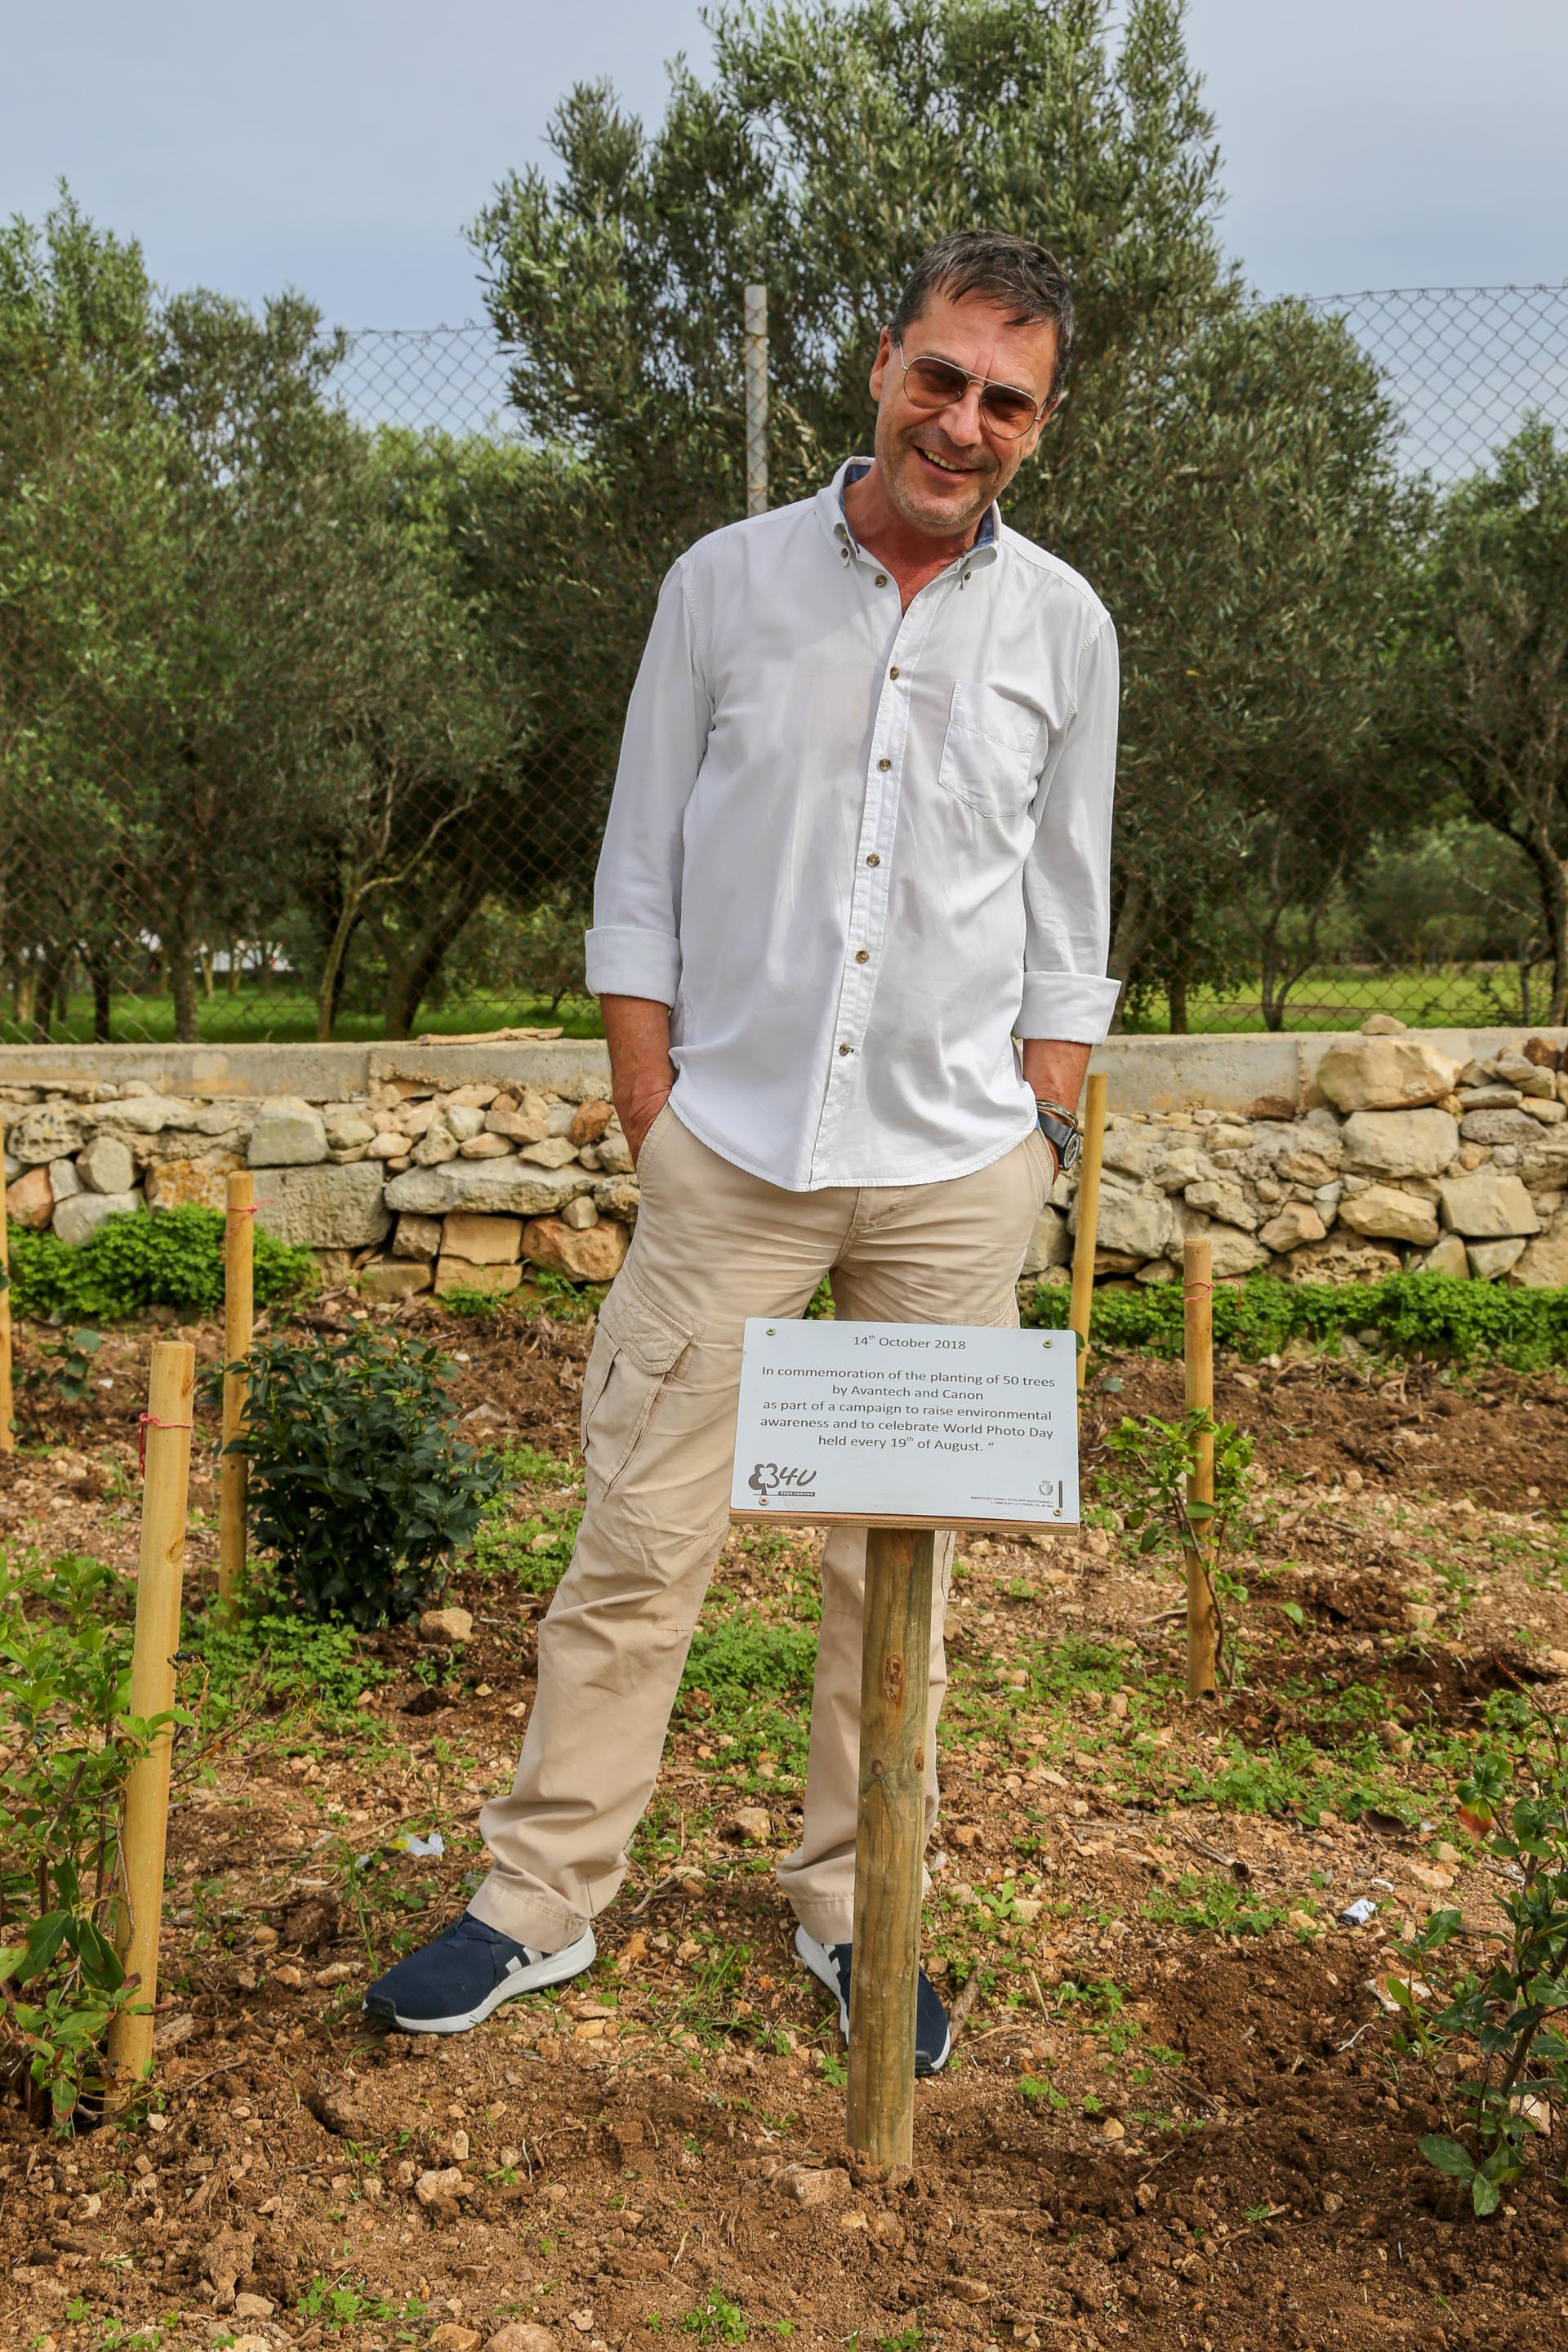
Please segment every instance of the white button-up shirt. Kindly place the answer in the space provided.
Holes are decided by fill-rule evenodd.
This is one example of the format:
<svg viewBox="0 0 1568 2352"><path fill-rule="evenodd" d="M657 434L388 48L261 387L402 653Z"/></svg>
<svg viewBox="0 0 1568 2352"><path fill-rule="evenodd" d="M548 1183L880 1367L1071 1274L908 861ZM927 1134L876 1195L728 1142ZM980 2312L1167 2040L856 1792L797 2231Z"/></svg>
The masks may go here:
<svg viewBox="0 0 1568 2352"><path fill-rule="evenodd" d="M631 698L586 944L589 988L670 1004L675 1115L728 1160L786 1189L916 1184L973 1172L1014 1149L1036 1123L1015 1035L1096 1042L1106 1034L1118 988L1105 974L1118 674L1114 628L1082 577L988 513L976 544L901 608L898 583L852 537L841 491L867 465L853 460L814 499L728 526L696 544L668 572Z"/></svg>

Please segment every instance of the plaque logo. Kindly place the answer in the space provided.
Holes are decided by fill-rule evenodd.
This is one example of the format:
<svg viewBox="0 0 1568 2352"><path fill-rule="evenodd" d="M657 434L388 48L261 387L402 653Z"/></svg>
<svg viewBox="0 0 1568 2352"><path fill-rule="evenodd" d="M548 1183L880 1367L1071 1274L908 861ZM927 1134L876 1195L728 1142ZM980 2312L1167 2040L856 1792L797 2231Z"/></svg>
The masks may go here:
<svg viewBox="0 0 1568 2352"><path fill-rule="evenodd" d="M815 1486L816 1470L771 1463L757 1463L747 1482L749 1488L757 1494L764 1507L777 1492L785 1492L790 1495L806 1493Z"/></svg>

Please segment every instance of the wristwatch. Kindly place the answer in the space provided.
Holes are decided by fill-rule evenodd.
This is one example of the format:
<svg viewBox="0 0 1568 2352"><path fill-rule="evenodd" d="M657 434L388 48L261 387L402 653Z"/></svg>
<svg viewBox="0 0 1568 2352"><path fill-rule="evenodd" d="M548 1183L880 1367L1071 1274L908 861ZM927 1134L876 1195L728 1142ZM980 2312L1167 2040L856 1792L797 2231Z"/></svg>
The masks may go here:
<svg viewBox="0 0 1568 2352"><path fill-rule="evenodd" d="M1041 1133L1053 1149L1058 1172L1067 1173L1076 1167L1081 1153L1081 1135L1076 1113L1068 1107L1054 1101L1037 1098L1037 1125Z"/></svg>

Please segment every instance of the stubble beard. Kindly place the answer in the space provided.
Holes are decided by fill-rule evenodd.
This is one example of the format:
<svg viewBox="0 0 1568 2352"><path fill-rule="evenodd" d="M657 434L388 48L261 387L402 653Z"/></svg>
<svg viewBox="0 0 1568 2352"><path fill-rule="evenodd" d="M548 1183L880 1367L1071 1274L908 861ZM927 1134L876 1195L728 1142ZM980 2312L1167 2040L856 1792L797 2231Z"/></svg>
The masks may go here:
<svg viewBox="0 0 1568 2352"><path fill-rule="evenodd" d="M927 488L927 470L912 432L888 433L881 456L883 477L889 500L907 522L925 534L946 539L973 531L996 495L998 469L993 463L980 466L967 478L974 485L972 498L960 504L951 502L941 492Z"/></svg>

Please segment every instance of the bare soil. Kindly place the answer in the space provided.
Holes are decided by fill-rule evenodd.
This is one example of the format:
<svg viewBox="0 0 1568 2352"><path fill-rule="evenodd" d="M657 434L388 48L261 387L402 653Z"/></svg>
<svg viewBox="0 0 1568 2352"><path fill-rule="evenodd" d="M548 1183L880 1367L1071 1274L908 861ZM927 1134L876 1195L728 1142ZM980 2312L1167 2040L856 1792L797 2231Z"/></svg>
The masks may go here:
<svg viewBox="0 0 1568 2352"><path fill-rule="evenodd" d="M771 1866L799 1808L786 1692L771 1748L723 1696L688 1690L677 1712L662 1781L592 1976L454 2041L368 2037L356 2002L374 1972L455 1913L481 1860L474 1816L509 1770L532 1692L533 1628L548 1596L509 1571L458 1578L475 1638L439 1661L405 1628L366 1640L384 1679L351 1712L258 1698L172 1815L156 2111L61 2142L0 2108L0 2347L239 2339L470 2352L511 2316L546 2326L562 2352L691 2341L879 2347L1094 2345L1258 2352L1289 2347L1556 2347L1568 2313L1563 2126L1490 2223L1462 2218L1415 2142L1440 2121L1434 2085L1400 2064L1373 1986L1399 1929L1448 1901L1479 1924L1495 1903L1494 1866L1454 1830L1452 1774L1488 1693L1519 1680L1552 1693L1568 1664L1568 1387L1559 1379L1312 1363L1223 1370L1215 1409L1254 1433L1259 1475L1245 1545L1244 1685L1211 1717L1181 1703L1174 1572L1123 1540L1101 1430L1111 1415L1180 1412L1179 1369L1129 1357L1085 1416L1100 1523L1054 1540L968 1542L949 1628L953 1676L927 1960L959 2019L953 2063L919 2093L914 2177L878 2179L845 2152L837 2033L821 1990L797 1969ZM135 1560L135 1427L152 1324L110 1339L81 1405L47 1404L30 1446L0 1465L0 1543ZM578 1496L573 1453L585 1328L414 1307L391 1319L440 1336L471 1436L556 1456L518 1487L515 1559L526 1570ZM815 1546L773 1531L729 1545L715 1584L714 1623L767 1631L800 1621ZM187 1590L198 1600L214 1570L216 1488L195 1482ZM388 1850L400 1832L444 1834L438 1860ZM1364 1894L1377 1916L1352 1930L1336 1915ZM48 1334L21 1332L23 1368Z"/></svg>

